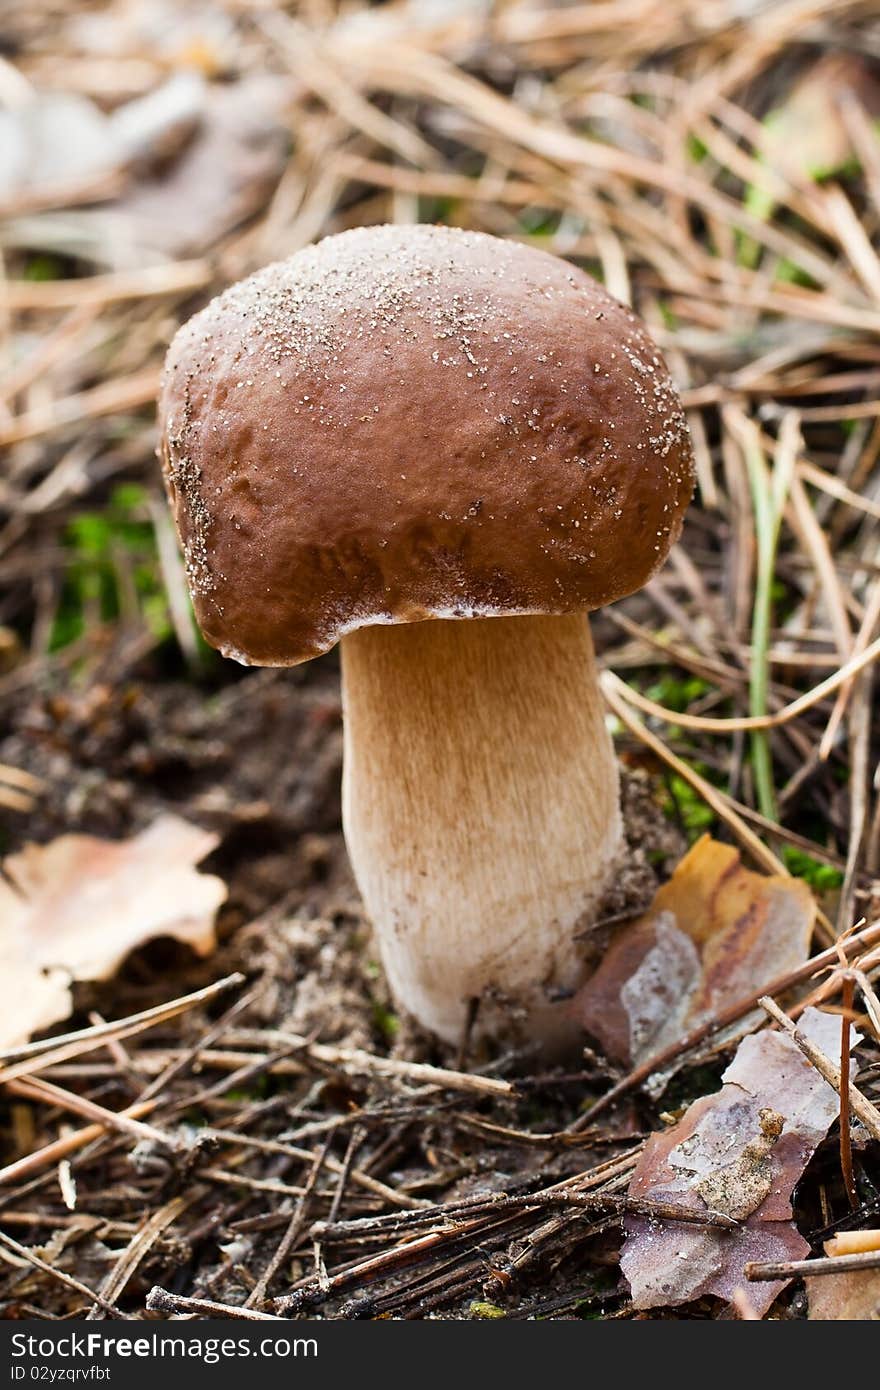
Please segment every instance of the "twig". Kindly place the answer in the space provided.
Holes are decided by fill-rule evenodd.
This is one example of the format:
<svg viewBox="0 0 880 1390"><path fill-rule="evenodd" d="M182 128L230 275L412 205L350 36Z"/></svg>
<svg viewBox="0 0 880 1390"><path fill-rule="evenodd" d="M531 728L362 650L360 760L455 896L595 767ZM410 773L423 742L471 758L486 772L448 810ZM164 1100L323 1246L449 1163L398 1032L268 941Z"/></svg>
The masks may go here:
<svg viewBox="0 0 880 1390"><path fill-rule="evenodd" d="M46 789L46 783L28 771L0 762L0 781L35 795L42 794Z"/></svg>
<svg viewBox="0 0 880 1390"><path fill-rule="evenodd" d="M105 307L125 301L192 292L211 282L211 267L203 259L143 267L134 272L128 271L68 280L34 281L7 281L4 286L4 301L11 311L53 310L78 308L87 303Z"/></svg>
<svg viewBox="0 0 880 1390"><path fill-rule="evenodd" d="M205 1317L222 1317L241 1320L279 1321L285 1320L276 1315L237 1305L230 1305L206 1299L192 1298L174 1294L159 1286L154 1286L147 1295L146 1306L148 1310L176 1314L193 1314Z"/></svg>
<svg viewBox="0 0 880 1390"><path fill-rule="evenodd" d="M10 1091L26 1098L56 1105L94 1122L106 1129L114 1129L124 1134L138 1143L145 1142L178 1153L184 1152L189 1146L177 1136L169 1134L151 1125L146 1124L124 1112L113 1112L84 1097L78 1096L40 1078L27 1081L15 1081L5 1083Z"/></svg>
<svg viewBox="0 0 880 1390"><path fill-rule="evenodd" d="M797 1026L770 998L764 996L757 1002L792 1039L806 1058L835 1090L839 1091L841 1086L840 1070ZM851 1109L874 1138L880 1140L880 1111L851 1083L848 1094Z"/></svg>
<svg viewBox="0 0 880 1390"><path fill-rule="evenodd" d="M50 1264L32 1251L15 1240L5 1232L0 1231L0 1255L3 1248L19 1259L24 1261L85 1298L91 1303L97 1303L111 1318L120 1318L124 1315L114 1306L83 1282Z"/></svg>
<svg viewBox="0 0 880 1390"><path fill-rule="evenodd" d="M90 1125L58 1139L0 1169L0 1186L10 1186L32 1177L45 1168L53 1166L94 1141L105 1136L108 1130L102 1122ZM158 1104L157 1100L134 1105L119 1113L134 1119L151 1112Z"/></svg>
<svg viewBox="0 0 880 1390"><path fill-rule="evenodd" d="M17 417L8 425L0 425L0 447L5 447L41 437L68 426L129 410L133 410L154 402L160 381L159 367L152 367L137 373L126 379L109 380L87 390L54 401L49 405L37 407Z"/></svg>
<svg viewBox="0 0 880 1390"><path fill-rule="evenodd" d="M841 1170L850 1206L853 1211L858 1210L859 1202L854 1180L850 1120L850 1099L849 1094L851 1066L851 1019L854 1001L855 980L843 973L841 987L841 1029L839 1083L840 1110L839 1117L839 1134Z"/></svg>
<svg viewBox="0 0 880 1390"><path fill-rule="evenodd" d="M204 1189L196 1187L183 1196L177 1196L161 1206L144 1221L106 1278L101 1290L101 1297L108 1302L118 1298L161 1234L204 1194ZM88 1313L87 1320L96 1320L103 1307L96 1305Z"/></svg>
<svg viewBox="0 0 880 1390"><path fill-rule="evenodd" d="M824 1244L826 1255L837 1257L843 1255L868 1252L880 1254L880 1229L864 1229L852 1231L840 1231Z"/></svg>
<svg viewBox="0 0 880 1390"><path fill-rule="evenodd" d="M267 1291L276 1275L289 1256L306 1225L309 1201L327 1156L332 1139L330 1135L315 1155L302 1193L297 1202L281 1241L247 1298L245 1306L249 1308L260 1305L264 1302Z"/></svg>
<svg viewBox="0 0 880 1390"><path fill-rule="evenodd" d="M348 1049L317 1043L303 1036L279 1030L267 1030L263 1032L240 1032L229 1040L234 1043L237 1036L263 1045L268 1044L300 1052L316 1061L370 1075L384 1076L476 1095L513 1098L516 1094L515 1084L502 1079L455 1071L426 1064L379 1056L357 1049Z"/></svg>
<svg viewBox="0 0 880 1390"><path fill-rule="evenodd" d="M212 999L219 994L244 982L244 976L236 972L198 991L123 1019L100 1024L66 1034L30 1043L0 1052L0 1062L7 1064L50 1054L44 1065L53 1065L101 1046L108 1037L126 1038L173 1018ZM12 1065L6 1065L0 1073L0 1083L25 1073L15 1071ZM63 1050L64 1056L53 1055Z"/></svg>
<svg viewBox="0 0 880 1390"><path fill-rule="evenodd" d="M783 864L749 827L734 809L729 798L715 788L686 762L679 758L635 716L618 694L613 682L606 680L603 673L600 682L605 700L616 715L637 738L653 751L689 784L729 827L738 840L755 860L771 873L789 876Z"/></svg>
<svg viewBox="0 0 880 1390"><path fill-rule="evenodd" d="M835 672L812 689L773 713L751 716L712 717L671 710L641 694L608 670L601 672L600 683L643 712L668 724L703 732L733 733L740 731L771 730L790 723L849 683L853 677L880 659L880 637L841 665Z"/></svg>
<svg viewBox="0 0 880 1390"><path fill-rule="evenodd" d="M212 1127L203 1131L205 1138L218 1140L269 1153L273 1153L306 1161L312 1159L313 1151L279 1140L264 1140L248 1135L240 1135L233 1131ZM429 1204L418 1199L407 1196L377 1179L370 1174L355 1167L350 1172L351 1181L379 1197L386 1202L409 1209L419 1209ZM325 1158L325 1165L331 1172L341 1173L343 1165L329 1152ZM327 1127L335 1131L342 1127L342 1116L335 1126L329 1121Z"/></svg>
<svg viewBox="0 0 880 1390"><path fill-rule="evenodd" d="M880 1251L787 1262L751 1262L746 1264L744 1274L751 1281L769 1281L786 1280L803 1276L820 1276L841 1274L858 1270L880 1269Z"/></svg>

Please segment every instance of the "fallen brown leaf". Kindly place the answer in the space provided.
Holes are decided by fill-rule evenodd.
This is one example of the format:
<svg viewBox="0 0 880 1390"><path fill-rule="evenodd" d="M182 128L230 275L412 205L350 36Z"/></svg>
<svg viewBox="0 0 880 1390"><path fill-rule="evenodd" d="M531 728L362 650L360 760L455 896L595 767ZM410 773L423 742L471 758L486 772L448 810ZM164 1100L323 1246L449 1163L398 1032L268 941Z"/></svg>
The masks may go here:
<svg viewBox="0 0 880 1390"><path fill-rule="evenodd" d="M178 158L155 178L138 181L117 203L113 212L122 220L129 240L142 249L175 257L203 252L263 207L284 170L291 135L283 113L292 89L283 79L265 75L250 77L226 86L216 85L207 88L202 120L195 134Z"/></svg>
<svg viewBox="0 0 880 1390"><path fill-rule="evenodd" d="M749 1261L772 1262L802 1258L810 1248L792 1222L791 1194L809 1159L839 1113L839 1099L834 1089L813 1069L786 1033L766 1031L744 1038L724 1075L722 1090L693 1102L677 1125L649 1138L630 1184L629 1195L643 1199L674 1202L692 1212L718 1210L744 1223L737 1232L725 1232L712 1228L628 1218L620 1266L630 1284L636 1308L678 1305L710 1293L729 1300L745 1282L743 1270ZM808 1007L799 1026L829 1057L840 1063L840 1017ZM765 1313L786 1282L749 1285L748 1297L759 1316Z"/></svg>
<svg viewBox="0 0 880 1390"><path fill-rule="evenodd" d="M112 842L85 835L65 835L44 846L31 845L4 860L0 891L0 1047L16 1046L35 1032L67 1017L72 1010L71 985L76 981L107 979L131 950L157 936L171 936L191 946L197 954L208 955L215 945L214 917L227 892L221 879L197 871L195 867L218 843L216 836L172 815L164 815L130 841Z"/></svg>
<svg viewBox="0 0 880 1390"><path fill-rule="evenodd" d="M737 849L704 836L681 861L670 880L659 889L650 910L617 936L596 972L576 996L572 1006L584 1028L597 1038L608 1055L631 1067L673 1043L730 1003L754 993L774 977L798 966L807 958L816 908L809 887L798 879L756 873L743 867ZM747 1027L756 1014L736 1024L737 1032ZM661 1090L669 1073L657 1078Z"/></svg>
<svg viewBox="0 0 880 1390"><path fill-rule="evenodd" d="M880 1320L880 1270L858 1270L805 1279L808 1299L808 1320Z"/></svg>
<svg viewBox="0 0 880 1390"><path fill-rule="evenodd" d="M290 80L264 73L226 84L208 83L193 70L177 72L147 94L121 105L109 115L85 97L75 94L36 91L19 109L0 112L0 206L16 207L16 199L47 200L62 208L70 197L79 202L82 185L108 179L100 208L75 209L64 216L64 242L99 260L109 226L120 254L136 263L206 250L265 206L287 163L291 136L286 111L292 91Z"/></svg>
<svg viewBox="0 0 880 1390"><path fill-rule="evenodd" d="M880 1269L848 1270L805 1279L810 1320L880 1320ZM867 1229L859 1231L842 1232L824 1243L825 1256L841 1256L880 1252L880 1229Z"/></svg>
<svg viewBox="0 0 880 1390"><path fill-rule="evenodd" d="M4 202L25 191L42 194L73 186L100 175L121 174L135 167L142 170L178 151L195 130L205 108L205 84L193 72L175 74L148 95L125 104L109 115L81 94L37 90L19 107L0 112L0 199Z"/></svg>

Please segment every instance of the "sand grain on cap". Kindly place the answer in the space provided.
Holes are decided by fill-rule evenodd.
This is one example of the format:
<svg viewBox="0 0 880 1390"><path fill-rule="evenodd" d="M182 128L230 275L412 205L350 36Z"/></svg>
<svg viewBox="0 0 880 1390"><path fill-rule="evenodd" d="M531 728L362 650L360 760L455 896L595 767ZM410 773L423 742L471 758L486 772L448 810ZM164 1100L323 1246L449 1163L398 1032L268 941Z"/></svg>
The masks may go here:
<svg viewBox="0 0 880 1390"><path fill-rule="evenodd" d="M162 398L162 457L199 621L209 641L237 659L265 665L292 665L328 649L348 630L378 622L591 609L640 587L660 564L678 533L693 484L691 450L680 402L659 353L634 315L577 268L545 253L480 234L438 226L362 228L327 239L231 287L179 331L169 353Z"/></svg>

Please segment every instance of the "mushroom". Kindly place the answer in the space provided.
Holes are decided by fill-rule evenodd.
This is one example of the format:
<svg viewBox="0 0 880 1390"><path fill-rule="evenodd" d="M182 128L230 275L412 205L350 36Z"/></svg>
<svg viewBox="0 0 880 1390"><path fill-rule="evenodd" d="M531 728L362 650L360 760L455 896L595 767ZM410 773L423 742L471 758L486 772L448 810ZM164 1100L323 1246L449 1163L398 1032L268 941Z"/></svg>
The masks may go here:
<svg viewBox="0 0 880 1390"><path fill-rule="evenodd" d="M693 485L692 453L680 402L657 350L637 318L579 269L549 254L478 233L436 226L377 226L334 235L228 289L179 331L169 352L161 399L163 465L198 621L209 643L246 665L288 666L341 646L344 731L343 820L348 852L396 1001L436 1036L457 1042L477 999L479 1030L492 1033L520 1019L534 1039L553 1045L567 1030L560 1001L585 973L576 935L593 917L619 866L622 842L617 765L605 721L586 612L639 589L655 573L678 534Z"/></svg>

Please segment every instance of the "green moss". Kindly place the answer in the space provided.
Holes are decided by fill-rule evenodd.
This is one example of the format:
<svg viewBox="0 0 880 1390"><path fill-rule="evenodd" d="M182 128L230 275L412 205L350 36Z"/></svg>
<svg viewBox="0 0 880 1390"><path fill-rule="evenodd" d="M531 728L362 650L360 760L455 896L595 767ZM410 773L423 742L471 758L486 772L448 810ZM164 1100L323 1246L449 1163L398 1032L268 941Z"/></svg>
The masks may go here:
<svg viewBox="0 0 880 1390"><path fill-rule="evenodd" d="M121 554L126 557L141 619L159 642L168 638L173 630L158 558L155 536L146 506L147 492L137 484L123 483L115 487L107 504L102 511L83 511L73 517L66 528L64 542L70 554L50 643L52 652L61 649L84 634L88 616L96 616L102 621L115 621L122 610L117 560Z"/></svg>
<svg viewBox="0 0 880 1390"><path fill-rule="evenodd" d="M479 1300L474 1300L469 1307L469 1312L471 1317L479 1319L501 1319L507 1316L506 1312L497 1305L490 1302Z"/></svg>
<svg viewBox="0 0 880 1390"><path fill-rule="evenodd" d="M818 893L833 891L842 885L844 875L840 870L817 859L799 848L792 846L784 846L781 856L784 864L791 874L804 880Z"/></svg>
<svg viewBox="0 0 880 1390"><path fill-rule="evenodd" d="M695 676L680 677L670 672L666 672L643 692L651 700L677 712L683 712L696 700L707 693L711 686L704 680Z"/></svg>
<svg viewBox="0 0 880 1390"><path fill-rule="evenodd" d="M522 211L518 219L519 224L523 232L534 238L549 238L555 235L559 228L561 216L557 210L549 210L536 207L528 207Z"/></svg>
<svg viewBox="0 0 880 1390"><path fill-rule="evenodd" d="M400 1021L397 1015L378 1000L374 999L371 1002L372 1024L376 1031L386 1044L391 1045L395 1040L400 1030Z"/></svg>
<svg viewBox="0 0 880 1390"><path fill-rule="evenodd" d="M777 282L792 284L807 288L814 289L818 288L817 282L811 275L789 258L782 256L776 264L775 278Z"/></svg>
<svg viewBox="0 0 880 1390"><path fill-rule="evenodd" d="M30 282L47 282L65 278L63 262L57 257L47 253L36 253L29 257L23 269L23 279Z"/></svg>
<svg viewBox="0 0 880 1390"><path fill-rule="evenodd" d="M715 824L717 818L715 813L686 781L676 773L671 773L667 780L669 795L662 807L668 819L679 819L692 843L711 826Z"/></svg>
<svg viewBox="0 0 880 1390"><path fill-rule="evenodd" d="M456 211L459 206L459 201L450 197L429 195L419 195L417 200L418 222L433 224L447 224L454 223L456 219Z"/></svg>

